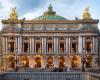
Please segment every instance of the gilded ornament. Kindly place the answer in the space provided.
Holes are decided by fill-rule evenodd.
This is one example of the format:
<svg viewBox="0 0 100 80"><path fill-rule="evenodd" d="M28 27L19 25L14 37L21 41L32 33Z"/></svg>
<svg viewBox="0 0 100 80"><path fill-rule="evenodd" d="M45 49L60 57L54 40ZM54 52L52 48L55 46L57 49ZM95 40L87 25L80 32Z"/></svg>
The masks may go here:
<svg viewBox="0 0 100 80"><path fill-rule="evenodd" d="M18 18L16 10L16 8L12 8L10 14L10 19L16 20Z"/></svg>
<svg viewBox="0 0 100 80"><path fill-rule="evenodd" d="M91 16L90 11L89 13L89 8L85 8L84 12L83 10L83 16L82 14L83 19L89 20L87 19L92 19Z"/></svg>

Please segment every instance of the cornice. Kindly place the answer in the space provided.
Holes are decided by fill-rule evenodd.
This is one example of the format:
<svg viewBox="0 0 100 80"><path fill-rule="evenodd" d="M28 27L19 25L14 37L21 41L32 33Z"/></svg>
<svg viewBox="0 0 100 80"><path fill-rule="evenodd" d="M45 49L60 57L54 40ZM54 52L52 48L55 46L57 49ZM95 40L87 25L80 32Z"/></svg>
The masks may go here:
<svg viewBox="0 0 100 80"><path fill-rule="evenodd" d="M65 24L63 23L67 24L71 24L69 23L73 24L86 23L98 23L100 21L98 19L84 20L79 19L81 20L17 20L19 19L13 20L9 19L7 20L3 20L1 21L3 25L4 24L15 24L19 23L19 24L23 23L30 24Z"/></svg>

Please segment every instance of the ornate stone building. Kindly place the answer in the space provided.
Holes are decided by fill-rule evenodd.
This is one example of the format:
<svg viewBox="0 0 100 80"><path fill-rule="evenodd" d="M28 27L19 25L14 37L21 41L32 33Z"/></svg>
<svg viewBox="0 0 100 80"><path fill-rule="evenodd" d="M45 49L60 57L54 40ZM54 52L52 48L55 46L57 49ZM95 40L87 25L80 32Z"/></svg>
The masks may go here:
<svg viewBox="0 0 100 80"><path fill-rule="evenodd" d="M64 68L68 67L72 69L81 69L82 67L82 59L84 56L85 64L85 68L94 68L98 67L98 62L96 61L98 57L98 37L99 33L98 24L99 20L95 19L92 19L88 8L85 9L83 13L83 17L82 19L70 20L58 15L52 10L52 6L50 5L48 8L48 9L43 15L36 18L32 20L20 19L19 21L15 8L13 8L11 14L10 13L10 18L6 20L2 20L2 23L3 27L1 31L1 37L0 41L2 44L0 47L2 46L1 50L2 48L1 61L2 65L1 66L2 70L11 70L16 68L17 67L21 69L24 68L40 69L54 68Z"/></svg>

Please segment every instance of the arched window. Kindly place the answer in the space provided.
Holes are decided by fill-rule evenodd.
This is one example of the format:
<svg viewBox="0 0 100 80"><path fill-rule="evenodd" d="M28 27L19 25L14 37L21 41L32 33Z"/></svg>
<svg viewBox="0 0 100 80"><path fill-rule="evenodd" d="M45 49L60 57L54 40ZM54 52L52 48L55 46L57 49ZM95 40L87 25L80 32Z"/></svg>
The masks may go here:
<svg viewBox="0 0 100 80"><path fill-rule="evenodd" d="M30 48L29 44L30 46L29 39L28 37L23 37L23 44L22 42L23 47L22 45L23 52L29 52L29 46Z"/></svg>
<svg viewBox="0 0 100 80"><path fill-rule="evenodd" d="M78 50L78 37L72 37L71 40L71 50L72 54L73 52L77 52Z"/></svg>
<svg viewBox="0 0 100 80"><path fill-rule="evenodd" d="M35 52L37 53L41 53L41 46L42 48L41 38L40 37L36 37L35 40Z"/></svg>
<svg viewBox="0 0 100 80"><path fill-rule="evenodd" d="M48 37L47 42L47 52L49 53L53 52L53 48L54 44L53 39L52 37Z"/></svg>
<svg viewBox="0 0 100 80"><path fill-rule="evenodd" d="M8 49L10 52L14 52L15 44L15 37L14 36L10 36L8 39Z"/></svg>
<svg viewBox="0 0 100 80"><path fill-rule="evenodd" d="M62 36L59 40L59 53L64 53L65 51L65 38L63 37Z"/></svg>
<svg viewBox="0 0 100 80"><path fill-rule="evenodd" d="M86 39L86 50L87 52L91 52L92 50L92 36L87 36Z"/></svg>

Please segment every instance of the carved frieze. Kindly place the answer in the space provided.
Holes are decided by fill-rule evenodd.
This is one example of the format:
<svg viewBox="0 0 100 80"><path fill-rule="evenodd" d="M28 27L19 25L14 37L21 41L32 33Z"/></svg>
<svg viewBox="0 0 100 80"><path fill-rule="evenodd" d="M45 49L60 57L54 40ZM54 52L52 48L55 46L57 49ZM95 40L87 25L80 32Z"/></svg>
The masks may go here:
<svg viewBox="0 0 100 80"><path fill-rule="evenodd" d="M67 30L67 24L57 24L57 26L56 26L58 30Z"/></svg>
<svg viewBox="0 0 100 80"><path fill-rule="evenodd" d="M43 28L43 24L34 24L33 28L35 29L33 30L42 30Z"/></svg>
<svg viewBox="0 0 100 80"><path fill-rule="evenodd" d="M8 24L3 24L3 28L8 27L13 27L17 29L18 30L20 30L21 26L22 26L23 30L28 31L26 30L30 31L28 30L35 31L33 30L38 31L45 31L43 30L47 31L45 30L50 31L54 30L57 31L66 31L64 30L69 31L79 31L83 30L81 31L86 30L92 31L91 30L93 31L98 30L97 25L98 24L84 23L60 23L62 24L58 23L60 24L54 23L40 23L30 24L32 23L27 24L25 23L22 25L20 23L12 24L14 23L10 24L12 23Z"/></svg>
<svg viewBox="0 0 100 80"><path fill-rule="evenodd" d="M55 26L56 28L55 24L48 24L44 27L46 27L46 30L55 30Z"/></svg>
<svg viewBox="0 0 100 80"><path fill-rule="evenodd" d="M32 26L31 24L24 24L23 26L23 30L31 30Z"/></svg>

